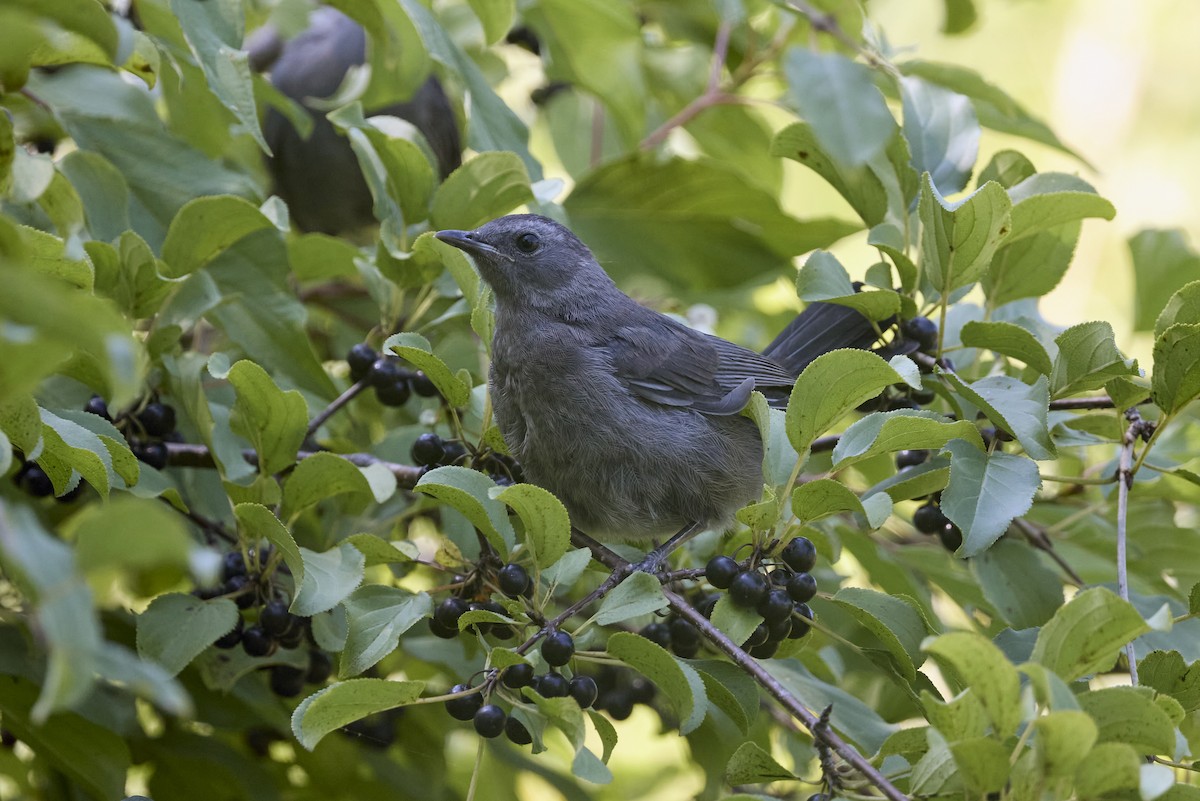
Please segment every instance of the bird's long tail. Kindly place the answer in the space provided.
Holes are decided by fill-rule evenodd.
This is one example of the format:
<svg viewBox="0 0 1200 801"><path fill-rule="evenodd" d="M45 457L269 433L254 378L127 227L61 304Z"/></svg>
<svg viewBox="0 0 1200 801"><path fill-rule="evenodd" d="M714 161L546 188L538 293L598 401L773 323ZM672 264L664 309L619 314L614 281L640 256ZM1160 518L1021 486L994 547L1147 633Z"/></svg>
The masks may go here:
<svg viewBox="0 0 1200 801"><path fill-rule="evenodd" d="M813 302L794 318L764 350L763 354L776 361L790 371L798 374L811 362L821 355L833 350L850 347L868 349L879 340L879 331L889 326L888 322L879 323L879 330L869 320L853 309L832 303Z"/></svg>

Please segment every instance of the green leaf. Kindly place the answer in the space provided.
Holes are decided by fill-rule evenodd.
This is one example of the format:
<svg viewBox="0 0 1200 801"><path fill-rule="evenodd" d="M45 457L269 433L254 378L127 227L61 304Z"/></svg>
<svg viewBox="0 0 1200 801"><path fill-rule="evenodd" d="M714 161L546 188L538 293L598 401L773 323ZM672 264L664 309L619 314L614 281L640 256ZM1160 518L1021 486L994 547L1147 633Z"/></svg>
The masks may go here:
<svg viewBox="0 0 1200 801"><path fill-rule="evenodd" d="M610 655L640 672L652 681L667 698L681 721L681 733L686 733L698 726L704 715L706 700L702 683L694 669L674 657L664 649L637 634L618 631L608 639L606 649Z"/></svg>
<svg viewBox="0 0 1200 801"><path fill-rule="evenodd" d="M1081 762L1076 770L1075 779L1076 792L1080 798L1100 798L1121 790L1135 790L1139 784L1139 771L1144 759L1131 747L1125 743L1110 742L1097 744Z"/></svg>
<svg viewBox="0 0 1200 801"><path fill-rule="evenodd" d="M531 484L516 484L502 490L494 496L497 500L516 511L524 525L525 544L533 553L535 563L543 569L558 561L566 552L570 544L570 521L565 507L551 492Z"/></svg>
<svg viewBox="0 0 1200 801"><path fill-rule="evenodd" d="M1186 664L1182 655L1177 651L1153 651L1138 662L1139 681L1144 685L1171 696L1189 713L1200 708L1200 662L1194 662L1190 665Z"/></svg>
<svg viewBox="0 0 1200 801"><path fill-rule="evenodd" d="M872 353L860 350L842 349L823 354L808 365L797 380L789 400L786 419L788 438L798 453L805 453L816 438L825 432L858 405L875 396L886 386L906 381L892 365ZM900 361L911 363L904 357L896 357Z"/></svg>
<svg viewBox="0 0 1200 801"><path fill-rule="evenodd" d="M1009 751L1004 744L992 738L979 737L963 741L951 743L949 748L968 794L973 797L981 797L1002 791L1007 784L1011 768Z"/></svg>
<svg viewBox="0 0 1200 801"><path fill-rule="evenodd" d="M258 231L274 231L275 227L254 204L232 195L211 197L198 197L185 204L171 221L162 250L164 276L176 278L188 275L200 269L244 238Z"/></svg>
<svg viewBox="0 0 1200 801"><path fill-rule="evenodd" d="M923 616L913 602L903 596L893 596L867 589L847 587L839 590L831 600L874 635L892 657L901 675L910 682L916 679L916 669L923 660L921 656L921 643L930 632Z"/></svg>
<svg viewBox="0 0 1200 801"><path fill-rule="evenodd" d="M783 410L772 409L762 394L756 391L751 394L751 399L743 413L757 424L764 447L763 464L763 477L765 482L772 486L778 486L787 482L798 457L788 439L786 427L786 416Z"/></svg>
<svg viewBox="0 0 1200 801"><path fill-rule="evenodd" d="M968 421L950 421L939 413L922 410L899 409L889 412L872 413L855 422L843 433L834 449L832 457L835 470L881 455L908 449L939 450L952 439L965 439L982 449L982 441L978 429Z"/></svg>
<svg viewBox="0 0 1200 801"><path fill-rule="evenodd" d="M751 609L747 609L734 603L727 593L723 593L719 598L712 615L712 623L731 640L736 643L743 643L763 620L760 614Z"/></svg>
<svg viewBox="0 0 1200 801"><path fill-rule="evenodd" d="M109 568L121 568L131 571L145 570L165 565L187 568L193 543L184 525L182 516L163 503L149 503L117 496L110 504L85 508L72 522L76 545L75 555L80 568L88 573Z"/></svg>
<svg viewBox="0 0 1200 801"><path fill-rule="evenodd" d="M1032 162L1023 154L1015 150L1002 150L994 154L985 167L980 172L976 183L981 186L990 180L998 182L1008 190L1038 172Z"/></svg>
<svg viewBox="0 0 1200 801"><path fill-rule="evenodd" d="M819 680L808 674L800 664L793 660L768 660L763 663L764 668L811 709L821 709L832 703L831 727L859 746L860 750L874 754L897 728L882 719L877 712L850 693Z"/></svg>
<svg viewBox="0 0 1200 801"><path fill-rule="evenodd" d="M924 463L900 471L877 483L861 496L865 500L878 493L885 492L895 504L905 500L919 499L943 490L948 483L950 472L950 461L946 456L932 458Z"/></svg>
<svg viewBox="0 0 1200 801"><path fill-rule="evenodd" d="M692 663L702 677L710 703L723 711L739 728L743 733L747 733L758 715L760 700L758 685L747 674L738 667L730 663L713 660L706 660Z"/></svg>
<svg viewBox="0 0 1200 801"><path fill-rule="evenodd" d="M1083 161L1079 155L1060 141L1053 131L1043 122L1030 115L1028 111L1002 90L984 80L977 72L961 66L917 60L910 60L899 66L904 74L918 76L971 98L981 125L994 130L1019 136L1050 146Z"/></svg>
<svg viewBox="0 0 1200 801"><path fill-rule="evenodd" d="M923 649L944 668L950 668L962 684L970 688L982 705L992 723L994 734L1001 739L1014 734L1021 719L1020 680L1016 669L995 644L975 632L958 631L944 634L926 643Z"/></svg>
<svg viewBox="0 0 1200 801"><path fill-rule="evenodd" d="M599 0L541 0L523 12L548 51L547 78L578 85L602 100L615 122L627 147L632 147L643 137L645 126L646 91L642 68L643 51L640 24L632 7Z"/></svg>
<svg viewBox="0 0 1200 801"><path fill-rule="evenodd" d="M423 681L395 681L368 678L343 681L322 689L302 701L293 712L291 720L292 731L302 746L311 751L328 734L348 724L372 714L407 705L419 698L424 688Z"/></svg>
<svg viewBox="0 0 1200 801"><path fill-rule="evenodd" d="M775 196L744 178L741 172L708 158L660 160L645 152L610 161L581 178L564 203L574 230L618 281L647 273L698 291L741 285L759 276L775 274L790 263L791 257L829 245L861 228L857 225L830 219L800 221L782 211Z"/></svg>
<svg viewBox="0 0 1200 801"><path fill-rule="evenodd" d="M967 384L955 374L938 370L939 375L954 389L972 404L984 411L990 421L1017 439L1028 455L1036 460L1046 460L1055 457L1055 448L1048 431L1049 379L1040 375L1032 385L1008 376L995 375Z"/></svg>
<svg viewBox="0 0 1200 801"><path fill-rule="evenodd" d="M977 160L981 131L973 108L968 98L958 93L914 77L901 77L899 81L903 111L903 130L911 151L913 165L919 173L929 173L933 183L942 195L957 193L965 187Z"/></svg>
<svg viewBox="0 0 1200 801"><path fill-rule="evenodd" d="M1112 378L1138 374L1136 361L1126 359L1116 347L1112 327L1108 322L1091 322L1077 325L1066 330L1055 339L1058 349L1051 378L1052 396L1059 398L1103 387Z"/></svg>
<svg viewBox="0 0 1200 801"><path fill-rule="evenodd" d="M604 599L593 619L594 624L604 626L609 625L654 612L667 606L668 602L663 594L659 580L650 574L639 571L635 571L614 588Z"/></svg>
<svg viewBox="0 0 1200 801"><path fill-rule="evenodd" d="M413 333L399 333L388 337L381 350L390 351L410 362L428 376L448 403L455 406L463 406L469 403L471 388L452 372L448 366L437 356L433 353L430 343L421 335Z"/></svg>
<svg viewBox="0 0 1200 801"><path fill-rule="evenodd" d="M178 593L168 593L155 598L137 620L137 648L140 657L159 663L171 676L177 675L214 641L234 629L238 616L238 609L232 600L222 598L205 601L192 596Z"/></svg>
<svg viewBox="0 0 1200 801"><path fill-rule="evenodd" d="M343 602L347 615L348 635L339 661L338 678L344 678L357 675L371 667L396 649L401 636L421 619L431 614L431 599L425 592L414 594L403 589L373 584L358 589Z"/></svg>
<svg viewBox="0 0 1200 801"><path fill-rule="evenodd" d="M976 283L984 276L998 247L1011 230L1010 210L1011 205L1007 192L998 184L988 183L964 199L953 204L946 202L927 174L922 184L918 212L922 226L921 249L921 270L941 299L947 299L954 290Z"/></svg>
<svg viewBox="0 0 1200 801"><path fill-rule="evenodd" d="M72 712L62 712L44 720L32 711L39 689L26 680L9 675L0 675L0 713L3 717L5 728L58 772L96 799L115 799L123 797L127 772L131 765L129 748L122 736L99 724Z"/></svg>
<svg viewBox="0 0 1200 801"><path fill-rule="evenodd" d="M208 87L233 114L266 153L271 153L259 124L248 53L241 49L244 32L245 15L239 3L195 3L190 0L171 0L171 8L196 59L204 73Z"/></svg>
<svg viewBox="0 0 1200 801"><path fill-rule="evenodd" d="M1008 193L1013 203L1011 242L1087 218L1100 218L1111 220L1117 212L1110 202L1096 194L1095 189L1077 176L1060 173L1037 173L1011 188Z"/></svg>
<svg viewBox="0 0 1200 801"><path fill-rule="evenodd" d="M44 724L52 713L81 702L93 689L96 656L103 642L99 618L88 586L78 574L70 547L47 532L28 506L0 505L0 567L18 591L36 605L38 634L41 645L47 656L46 670L39 697L29 713L34 724Z"/></svg>
<svg viewBox="0 0 1200 801"><path fill-rule="evenodd" d="M901 299L897 293L887 290L856 292L845 269L832 254L825 251L816 251L805 263L797 276L797 291L800 298L806 301L825 301L855 309L870 320L884 320L900 313Z"/></svg>
<svg viewBox="0 0 1200 801"><path fill-rule="evenodd" d="M322 554L302 547L299 549L304 565L304 571L290 609L294 614L308 617L331 609L352 593L362 581L364 573L365 556L350 542L344 542Z"/></svg>
<svg viewBox="0 0 1200 801"><path fill-rule="evenodd" d="M969 562L969 568L985 597L1009 626L1016 630L1038 627L1046 623L1063 602L1061 581L1057 573L1044 565L1032 548L1019 541L1003 538Z"/></svg>
<svg viewBox="0 0 1200 801"><path fill-rule="evenodd" d="M791 159L813 170L835 189L850 204L867 226L877 226L886 219L893 199L889 194L889 187L895 195L896 202L903 205L899 197L900 188L894 174L890 176L876 165L878 156L865 166L847 167L837 161L822 148L811 125L804 122L790 124L776 135L771 144L772 155ZM884 178L890 178L893 188L885 184Z"/></svg>
<svg viewBox="0 0 1200 801"><path fill-rule="evenodd" d="M1150 629L1134 607L1105 588L1094 587L1082 591L1057 611L1053 617L1039 632L1031 659L1045 666L1068 682L1109 667L1114 663L1118 651L1127 643Z"/></svg>
<svg viewBox="0 0 1200 801"><path fill-rule="evenodd" d="M868 236L868 244L878 249L889 257L895 266L902 289L907 292L912 290L916 286L918 275L917 267L906 254L906 238L897 226L885 223L876 226L871 229Z"/></svg>
<svg viewBox="0 0 1200 801"><path fill-rule="evenodd" d="M1160 335L1169 327L1178 323L1195 324L1200 322L1200 312L1197 307L1197 303L1200 298L1200 280L1184 285L1168 299L1162 308L1154 324L1154 333L1156 337Z"/></svg>
<svg viewBox="0 0 1200 801"><path fill-rule="evenodd" d="M787 81L787 99L811 126L822 147L836 162L849 167L861 166L883 150L896 128L896 124L868 68L836 53L818 53L794 46L784 55L784 74Z"/></svg>
<svg viewBox="0 0 1200 801"><path fill-rule="evenodd" d="M502 152L480 153L454 171L438 188L434 195L431 214L433 225L440 229L452 228L470 230L533 200L529 174L517 154Z"/></svg>
<svg viewBox="0 0 1200 801"><path fill-rule="evenodd" d="M360 468L345 458L331 453L316 453L301 460L288 476L283 488L283 517L289 517L327 498L343 494L354 494L377 503L383 503L394 494L397 486L394 474L385 469Z"/></svg>
<svg viewBox="0 0 1200 801"><path fill-rule="evenodd" d="M994 308L1026 297L1040 297L1047 294L1057 286L1069 267L1080 235L1081 225L1077 222L1067 224L1023 238L1015 242L1002 244L991 260L991 266L981 282L990 305Z"/></svg>
<svg viewBox="0 0 1200 801"><path fill-rule="evenodd" d="M944 703L938 699L928 690L921 690L920 699L925 715L931 726L949 741L954 742L982 736L987 732L990 721L986 712L978 697L972 689L968 687Z"/></svg>
<svg viewBox="0 0 1200 801"><path fill-rule="evenodd" d="M1200 394L1200 324L1177 324L1169 327L1156 337L1153 351L1152 396L1154 402L1167 414L1173 413L1184 407Z"/></svg>
<svg viewBox="0 0 1200 801"><path fill-rule="evenodd" d="M785 780L796 780L795 776L776 762L770 754L755 743L748 741L741 744L729 759L725 769L725 780L731 785L754 784Z"/></svg>
<svg viewBox="0 0 1200 801"><path fill-rule="evenodd" d="M281 391L262 367L248 360L241 360L230 368L227 378L234 388L237 398L233 406L230 424L233 431L247 438L252 444L258 456L259 473L272 476L295 463L297 453L305 437L307 425L307 405L299 390Z"/></svg>
<svg viewBox="0 0 1200 801"><path fill-rule="evenodd" d="M76 470L103 496L107 496L110 488L114 482L119 489L124 483L115 472L110 452L100 437L77 423L41 408L40 415L43 423L42 436L44 450L37 460L53 480L56 494L64 492L72 469Z"/></svg>
<svg viewBox="0 0 1200 801"><path fill-rule="evenodd" d="M468 0L472 10L478 18L484 30L485 42L489 45L494 45L502 39L511 27L515 11L515 0Z"/></svg>
<svg viewBox="0 0 1200 801"><path fill-rule="evenodd" d="M1189 283L1200 280L1200 254L1190 247L1182 230L1178 229L1161 230L1147 229L1140 232L1128 240L1132 261L1132 273L1134 277L1134 330L1143 331L1154 329L1157 333L1161 333L1156 321L1173 294Z"/></svg>
<svg viewBox="0 0 1200 801"><path fill-rule="evenodd" d="M1043 375L1049 375L1053 369L1053 364L1045 348L1032 333L1026 329L1012 323L1004 322L992 322L970 321L963 326L960 332L960 342L967 347L985 348L1008 357L1017 359Z"/></svg>
<svg viewBox="0 0 1200 801"><path fill-rule="evenodd" d="M1100 742L1121 742L1130 745L1140 753L1147 754L1172 755L1175 750L1175 727L1165 712L1154 703L1152 690L1147 688L1127 687L1109 687L1081 693L1077 698L1082 709L1095 720Z"/></svg>
<svg viewBox="0 0 1200 801"><path fill-rule="evenodd" d="M499 501L493 498L490 491L497 485L483 473L463 467L450 465L434 469L422 475L413 491L429 495L461 512L473 525L483 533L502 556L509 554L515 545L515 534L509 521L506 507Z"/></svg>
<svg viewBox="0 0 1200 801"><path fill-rule="evenodd" d="M1041 481L1037 465L1028 457L996 451L990 454L962 440L954 440L945 447L951 454L950 480L942 496L941 507L946 516L962 530L963 542L960 551L964 557L975 556L984 552L1006 532L1012 520L1028 512Z"/></svg>
<svg viewBox="0 0 1200 801"><path fill-rule="evenodd" d="M801 484L795 489L792 498L792 511L803 525L835 514L858 513L867 518L869 526L873 529L882 525L891 511L890 503L879 506L872 505L869 510L855 493L834 479L819 479Z"/></svg>
<svg viewBox="0 0 1200 801"><path fill-rule="evenodd" d="M979 16L973 0L944 0L945 14L942 27L942 33L949 35L961 34L973 27Z"/></svg>

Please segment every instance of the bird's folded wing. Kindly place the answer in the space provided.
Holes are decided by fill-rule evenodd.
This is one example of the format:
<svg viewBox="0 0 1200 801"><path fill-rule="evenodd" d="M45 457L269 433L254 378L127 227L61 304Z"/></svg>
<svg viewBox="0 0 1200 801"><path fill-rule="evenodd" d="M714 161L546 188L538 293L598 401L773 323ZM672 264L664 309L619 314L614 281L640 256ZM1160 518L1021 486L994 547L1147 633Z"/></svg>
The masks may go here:
<svg viewBox="0 0 1200 801"><path fill-rule="evenodd" d="M619 329L607 345L617 378L635 395L647 401L666 406L688 408L714 415L733 415L743 409L756 386L790 388L793 379L785 370L772 360L716 337L705 335L672 322L655 320L652 324L627 326Z"/></svg>

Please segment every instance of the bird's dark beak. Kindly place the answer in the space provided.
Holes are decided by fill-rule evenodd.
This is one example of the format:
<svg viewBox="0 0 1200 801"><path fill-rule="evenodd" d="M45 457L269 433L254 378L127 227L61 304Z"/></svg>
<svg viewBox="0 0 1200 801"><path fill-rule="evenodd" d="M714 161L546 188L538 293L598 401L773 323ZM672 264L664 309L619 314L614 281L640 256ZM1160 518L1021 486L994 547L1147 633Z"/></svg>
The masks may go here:
<svg viewBox="0 0 1200 801"><path fill-rule="evenodd" d="M451 229L440 231L435 234L436 238L450 245L473 255L486 255L501 258L508 258L491 245L476 238L474 232Z"/></svg>

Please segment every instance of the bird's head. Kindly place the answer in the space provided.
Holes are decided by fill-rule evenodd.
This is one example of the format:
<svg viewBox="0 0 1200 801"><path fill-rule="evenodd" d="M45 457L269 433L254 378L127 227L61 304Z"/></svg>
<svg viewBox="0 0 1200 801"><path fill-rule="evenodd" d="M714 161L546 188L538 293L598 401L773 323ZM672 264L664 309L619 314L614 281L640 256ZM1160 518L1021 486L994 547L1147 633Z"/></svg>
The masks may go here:
<svg viewBox="0 0 1200 801"><path fill-rule="evenodd" d="M523 214L498 218L472 231L444 230L436 234L438 239L471 255L484 279L492 288L500 304L522 304L541 307L552 307L562 303L581 303L594 292L607 293L617 291L588 248L565 226L541 215Z"/></svg>

